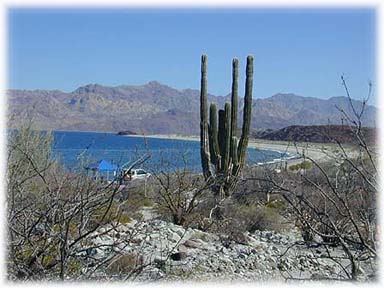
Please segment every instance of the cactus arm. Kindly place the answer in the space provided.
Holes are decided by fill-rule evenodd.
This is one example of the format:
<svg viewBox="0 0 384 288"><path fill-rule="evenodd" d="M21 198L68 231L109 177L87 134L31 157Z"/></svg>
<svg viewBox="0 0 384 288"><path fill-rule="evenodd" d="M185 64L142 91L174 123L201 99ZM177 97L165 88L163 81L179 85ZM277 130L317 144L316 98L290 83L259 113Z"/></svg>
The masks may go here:
<svg viewBox="0 0 384 288"><path fill-rule="evenodd" d="M217 110L216 103L212 102L210 106L210 119L209 128L210 126L209 133L210 154L211 156L211 163L217 167L217 169L221 158L220 153L218 141L218 131L217 114Z"/></svg>
<svg viewBox="0 0 384 288"><path fill-rule="evenodd" d="M225 103L225 111L224 115L225 125L225 133L223 146L224 150L222 154L223 160L223 164L222 169L225 174L226 172L227 174L230 163L230 154L231 134L231 106L229 102Z"/></svg>
<svg viewBox="0 0 384 288"><path fill-rule="evenodd" d="M237 136L237 124L238 104L238 59L234 57L232 64L232 82L231 103L231 139L233 136Z"/></svg>
<svg viewBox="0 0 384 288"><path fill-rule="evenodd" d="M219 121L218 126L218 139L219 149L221 157L221 159L219 167L220 172L222 172L222 169L224 164L225 144L225 132L226 134L225 127L225 110L220 109L218 113L219 118L218 116Z"/></svg>
<svg viewBox="0 0 384 288"><path fill-rule="evenodd" d="M212 177L212 173L210 163L209 143L208 132L208 118L207 113L208 107L207 109L208 104L207 95L207 56L202 54L201 63L201 80L200 103L200 145L201 159L203 174L206 180Z"/></svg>
<svg viewBox="0 0 384 288"><path fill-rule="evenodd" d="M245 96L244 100L243 119L242 132L238 147L239 169L243 165L246 157L246 152L248 144L252 113L252 99L253 77L253 56L249 55L247 58L246 75L246 79Z"/></svg>

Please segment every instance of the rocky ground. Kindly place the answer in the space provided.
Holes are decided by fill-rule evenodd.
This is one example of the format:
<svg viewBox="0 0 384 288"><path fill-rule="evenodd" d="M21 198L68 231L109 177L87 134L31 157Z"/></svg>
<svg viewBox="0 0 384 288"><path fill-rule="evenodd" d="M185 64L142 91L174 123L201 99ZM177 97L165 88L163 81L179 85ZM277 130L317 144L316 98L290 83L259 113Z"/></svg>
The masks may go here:
<svg viewBox="0 0 384 288"><path fill-rule="evenodd" d="M136 281L141 281L206 280L239 280L243 281L268 280L305 279L316 280L342 277L342 271L339 265L334 261L330 260L328 256L340 257L344 254L338 246L328 251L320 245L313 243L309 246L304 242L298 230L294 229L281 234L270 231L256 231L252 233L240 233L234 237L203 232L196 229L188 229L157 219L147 219L143 221L133 221L124 225L120 225L111 232L103 235L103 231L96 232L93 239L95 243L106 243L113 242L115 238L129 238L129 245L120 248L122 253L128 255L136 255L135 267L139 272L130 278ZM93 253L102 258L109 250L98 247ZM362 280L368 279L370 267L366 266L361 271ZM120 273L115 279L121 279ZM345 260L339 259L345 264ZM99 277L103 277L102 272Z"/></svg>

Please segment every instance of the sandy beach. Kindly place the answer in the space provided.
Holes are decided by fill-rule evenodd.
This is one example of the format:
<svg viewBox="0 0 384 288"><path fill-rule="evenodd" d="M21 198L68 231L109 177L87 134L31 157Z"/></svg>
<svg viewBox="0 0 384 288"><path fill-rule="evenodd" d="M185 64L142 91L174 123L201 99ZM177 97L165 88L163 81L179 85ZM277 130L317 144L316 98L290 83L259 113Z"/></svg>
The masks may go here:
<svg viewBox="0 0 384 288"><path fill-rule="evenodd" d="M305 156L310 158L317 162L321 162L333 159L327 155L338 149L337 144L327 143L314 143L306 142L294 143L286 141L278 141L255 139L250 139L248 146L250 148L254 148L262 150L272 150L276 151L289 153L292 157L291 159L285 159L281 161L287 162L288 166L303 162L302 154L304 150ZM200 141L200 137L196 135L189 136L185 135L171 134L155 134L151 135L126 135L132 137L150 138L165 139L174 139L188 141ZM352 153L352 150L347 152Z"/></svg>

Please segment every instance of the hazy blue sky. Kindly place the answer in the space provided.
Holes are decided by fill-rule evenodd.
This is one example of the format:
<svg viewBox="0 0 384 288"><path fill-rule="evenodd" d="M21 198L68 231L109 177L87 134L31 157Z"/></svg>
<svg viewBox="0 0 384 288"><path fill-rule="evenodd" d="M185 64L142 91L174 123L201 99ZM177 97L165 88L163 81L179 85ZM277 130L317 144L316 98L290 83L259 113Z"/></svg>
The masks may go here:
<svg viewBox="0 0 384 288"><path fill-rule="evenodd" d="M375 37L375 11L367 9L323 9L301 10L295 9L201 10L94 10L84 9L68 10L12 9L8 15L9 27L9 88L28 89L55 89L71 91L82 85L97 83L105 85L142 84L155 80L179 89L190 88L200 89L200 57L202 53L208 54L208 89L211 94L224 95L229 92L231 85L231 60L235 55L240 61L240 85L243 92L246 54L254 54L254 98L267 97L277 93L294 93L299 95L325 98L344 95L340 82L340 75L345 74L354 98L360 98L366 95L369 80L375 80Z"/></svg>

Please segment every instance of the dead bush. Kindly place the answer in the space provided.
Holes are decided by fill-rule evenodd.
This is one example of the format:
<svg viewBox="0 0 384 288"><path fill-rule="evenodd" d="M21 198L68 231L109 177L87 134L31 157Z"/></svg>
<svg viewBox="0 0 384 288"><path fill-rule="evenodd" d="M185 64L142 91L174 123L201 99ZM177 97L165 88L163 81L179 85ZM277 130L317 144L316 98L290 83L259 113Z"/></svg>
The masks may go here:
<svg viewBox="0 0 384 288"><path fill-rule="evenodd" d="M174 223L178 225L188 226L196 220L196 208L203 203L205 197L208 193L208 187L201 175L193 173L185 169L169 172L164 172L155 175L157 182L157 197L155 198L156 206L156 210L163 219Z"/></svg>

